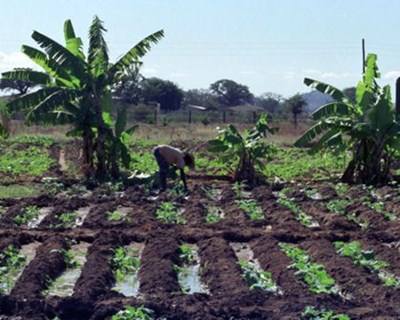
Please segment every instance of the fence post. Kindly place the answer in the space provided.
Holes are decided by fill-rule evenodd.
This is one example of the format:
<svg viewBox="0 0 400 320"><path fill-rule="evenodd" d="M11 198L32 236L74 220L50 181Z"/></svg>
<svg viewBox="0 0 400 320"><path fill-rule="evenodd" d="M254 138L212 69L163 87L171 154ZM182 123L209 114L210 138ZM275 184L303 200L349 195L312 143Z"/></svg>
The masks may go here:
<svg viewBox="0 0 400 320"><path fill-rule="evenodd" d="M193 110L189 109L188 118L188 123L191 124L192 122L192 111Z"/></svg>
<svg viewBox="0 0 400 320"><path fill-rule="evenodd" d="M223 123L226 123L226 112L224 109L223 114Z"/></svg>

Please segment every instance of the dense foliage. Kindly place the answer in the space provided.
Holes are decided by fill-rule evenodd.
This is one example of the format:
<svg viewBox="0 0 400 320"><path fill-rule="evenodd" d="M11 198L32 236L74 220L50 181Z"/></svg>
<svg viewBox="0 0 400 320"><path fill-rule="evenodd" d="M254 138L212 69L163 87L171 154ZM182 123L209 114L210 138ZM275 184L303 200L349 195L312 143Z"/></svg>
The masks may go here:
<svg viewBox="0 0 400 320"><path fill-rule="evenodd" d="M400 124L396 118L394 106L391 99L390 86L380 87L376 80L380 76L377 65L377 55L369 54L366 61L366 70L356 89L356 97L355 101L350 100L343 92L330 85L314 80L306 78L304 83L322 92L330 95L335 101L323 106L312 114L317 123L312 127L294 144L299 147L307 146L312 140L317 139L317 143L313 146L313 150L328 149L344 150L351 153L352 157L342 177L345 182L372 184L386 183L390 176L390 168L394 158L398 155L398 151L400 144Z"/></svg>
<svg viewBox="0 0 400 320"><path fill-rule="evenodd" d="M68 135L83 137L83 147L85 166L85 173L89 176L95 175L100 179L119 176L119 163L122 158L122 164L127 165L129 161L129 154L124 146L126 135L132 133L133 129L125 130L126 120L126 110L119 110L115 125L111 113L111 106L112 86L120 81L124 74L141 64L140 60L150 49L151 45L157 43L163 36L163 30L154 33L145 38L133 47L116 62L112 65L109 60L107 44L104 38L105 29L101 20L96 16L90 26L89 35L89 49L86 57L83 51L81 39L76 36L71 21L67 20L64 25L65 46L34 30L32 37L44 51L26 45L22 45L22 52L45 71L19 70L3 73L3 79L17 81L28 81L41 87L39 90L23 95L8 104L10 111L25 111L27 122L42 123L71 123L73 127Z"/></svg>
<svg viewBox="0 0 400 320"><path fill-rule="evenodd" d="M254 128L246 130L242 135L235 126L231 125L224 129L220 130L218 136L214 139L209 141L209 151L218 153L226 164L231 164L234 168L234 181L246 181L251 185L255 184L258 180L259 175L256 170L256 166L261 170L264 166L263 159L269 158L270 154L273 149L271 145L266 144L263 139L267 133L273 134L276 130L268 126L267 116L263 113L257 122Z"/></svg>

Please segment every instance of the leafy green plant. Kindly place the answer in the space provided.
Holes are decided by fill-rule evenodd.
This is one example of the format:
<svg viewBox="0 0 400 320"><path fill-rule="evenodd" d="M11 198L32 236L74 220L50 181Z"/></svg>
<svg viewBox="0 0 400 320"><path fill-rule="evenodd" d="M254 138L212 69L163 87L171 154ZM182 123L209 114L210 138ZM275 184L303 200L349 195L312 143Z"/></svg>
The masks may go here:
<svg viewBox="0 0 400 320"><path fill-rule="evenodd" d="M64 258L67 268L71 269L76 268L80 265L79 264L77 260L76 261L74 253L72 250L68 250L62 249L61 252Z"/></svg>
<svg viewBox="0 0 400 320"><path fill-rule="evenodd" d="M153 311L142 306L138 307L127 306L125 309L120 311L111 318L113 320L153 320Z"/></svg>
<svg viewBox="0 0 400 320"><path fill-rule="evenodd" d="M84 171L90 178L95 172L98 179L104 179L110 176L114 178L119 178L119 165L128 166L130 161L129 151L126 145L127 138L133 131L135 127L126 130L126 108L118 108L115 123L111 114L112 94L112 88L123 78L124 74L133 69L137 69L141 64L140 60L164 35L162 29L148 36L139 42L118 60L110 64L107 45L104 35L105 29L101 20L95 15L89 31L89 43L87 57L82 51L83 46L81 38L77 37L70 20L65 21L64 26L65 46L36 31L31 36L44 51L24 45L21 50L45 72L41 72L25 69L2 73L3 79L28 81L41 88L11 100L8 104L8 109L13 112L23 111L26 115L26 122L31 123L71 124L72 128L66 135L73 136L80 136L83 140L83 151Z"/></svg>
<svg viewBox="0 0 400 320"><path fill-rule="evenodd" d="M137 272L140 267L140 259L138 255L138 252L134 251L130 251L126 248L122 247L117 247L114 252L111 263L112 268L114 272L115 277L117 281L121 281L125 278L128 273L133 272Z"/></svg>
<svg viewBox="0 0 400 320"><path fill-rule="evenodd" d="M363 221L355 215L355 213L349 212L345 209L351 204L352 204L352 201L347 199L336 199L329 201L327 204L327 209L331 212L337 214L339 214L345 216L348 220L353 222L360 226L360 227L364 229L368 227L369 223L367 221Z"/></svg>
<svg viewBox="0 0 400 320"><path fill-rule="evenodd" d="M51 166L54 162L54 160L50 158L47 152L40 148L35 146L29 147L21 150L15 149L9 149L0 155L0 172L1 172L13 175L19 175L24 174L32 176L40 176L44 174Z"/></svg>
<svg viewBox="0 0 400 320"><path fill-rule="evenodd" d="M238 205L240 209L241 209L248 215L251 220L260 220L264 219L264 214L261 207L258 204L256 200L250 199L241 199L235 201Z"/></svg>
<svg viewBox="0 0 400 320"><path fill-rule="evenodd" d="M346 195L349 190L349 185L348 185L344 183L338 183L336 184L335 185L335 190L338 195L339 196L341 197Z"/></svg>
<svg viewBox="0 0 400 320"><path fill-rule="evenodd" d="M389 85L381 88L376 81L380 76L377 65L377 55L369 54L366 60L366 69L361 80L357 85L355 102L348 98L343 92L332 86L318 81L306 78L304 83L333 98L335 101L323 106L313 113L313 118L318 122L296 141L295 146L302 147L306 146L317 137L319 141L314 145L313 150L330 150L347 151L351 152L352 157L342 177L343 182L354 183L375 184L388 182L390 175L390 169L393 159L397 157L400 144L400 125L396 116L396 112L393 104Z"/></svg>
<svg viewBox="0 0 400 320"><path fill-rule="evenodd" d="M125 215L121 212L117 210L114 211L106 213L108 222L109 221L120 221L124 219L125 219Z"/></svg>
<svg viewBox="0 0 400 320"><path fill-rule="evenodd" d="M290 198L286 196L285 190L282 190L279 194L278 201L277 199L278 204L279 204L287 208L295 214L296 220L297 220L302 224L307 227L311 227L318 226L318 223L314 221L312 217L306 213Z"/></svg>
<svg viewBox="0 0 400 320"><path fill-rule="evenodd" d="M0 293L5 293L6 290L9 290L12 285L15 281L16 272L24 266L26 262L26 258L23 254L19 253L19 251L14 245L9 245L6 249L0 252Z"/></svg>
<svg viewBox="0 0 400 320"><path fill-rule="evenodd" d="M76 221L77 217L77 216L76 212L66 212L58 215L57 217L60 223L56 225L56 227L60 227L69 228L73 227Z"/></svg>
<svg viewBox="0 0 400 320"><path fill-rule="evenodd" d="M156 218L160 220L165 223L183 224L187 222L186 221L182 215L182 213L178 211L178 210L173 203L169 202L163 202L156 211Z"/></svg>
<svg viewBox="0 0 400 320"><path fill-rule="evenodd" d="M354 241L347 243L338 241L334 243L336 249L340 255L351 258L355 264L363 267L373 272L377 273L381 281L387 286L396 287L400 287L400 279L393 274L384 270L390 265L386 262L381 260L376 260L373 250L363 250L359 241Z"/></svg>
<svg viewBox="0 0 400 320"><path fill-rule="evenodd" d="M297 270L296 274L301 276L308 286L310 291L316 293L338 294L338 289L335 284L335 280L327 273L323 265L316 263L312 262L310 258L305 251L298 247L294 245L285 243L280 243L279 246L283 251L294 263L288 267L293 268Z"/></svg>
<svg viewBox="0 0 400 320"><path fill-rule="evenodd" d="M194 262L194 254L193 247L187 244L181 244L179 248L179 256L183 263L185 263L190 264Z"/></svg>
<svg viewBox="0 0 400 320"><path fill-rule="evenodd" d="M380 214L383 215L383 216L386 220L393 221L397 219L397 216L394 214L390 212L386 211L384 202L382 201L377 201L373 202L372 200L367 197L365 197L362 203L367 206L371 209Z"/></svg>
<svg viewBox="0 0 400 320"><path fill-rule="evenodd" d="M40 209L36 206L29 206L25 207L14 219L14 222L18 225L24 225L28 223L30 221L38 218L40 213L39 210Z"/></svg>
<svg viewBox="0 0 400 320"><path fill-rule="evenodd" d="M47 148L56 142L52 136L42 135L34 134L36 135L20 135L10 138L9 141L10 144L20 144L27 145L25 144L32 145L45 147Z"/></svg>
<svg viewBox="0 0 400 320"><path fill-rule="evenodd" d="M223 218L223 214L222 209L219 208L214 206L208 206L207 209L207 214L205 219L206 221L206 223L210 224L219 222Z"/></svg>
<svg viewBox="0 0 400 320"><path fill-rule="evenodd" d="M271 272L264 271L257 268L253 262L248 261L244 260L239 260L239 264L242 270L244 278L250 287L250 289L260 289L268 292L272 292L276 293L281 292L279 288L272 278Z"/></svg>
<svg viewBox="0 0 400 320"><path fill-rule="evenodd" d="M344 314L335 314L333 311L329 310L322 309L322 310L316 308L312 306L307 306L304 310L302 314L302 319L307 320L350 320L350 317Z"/></svg>
<svg viewBox="0 0 400 320"><path fill-rule="evenodd" d="M306 150L298 148L287 148L277 147L274 153L274 157L263 170L263 172L266 177L273 178L277 177L281 180L288 181L296 179L297 180L306 178L320 179L324 179L335 176L346 168L347 161L347 157L345 153L338 155L328 151L324 153L320 152L312 154L308 153Z"/></svg>
<svg viewBox="0 0 400 320"><path fill-rule="evenodd" d="M246 181L251 185L255 184L259 178L260 174L256 171L262 170L264 166L263 159L269 159L274 148L263 141L264 136L268 133L273 134L276 130L268 126L267 115L263 113L257 122L254 128L246 130L242 135L235 126L231 125L224 129L220 130L216 138L208 142L208 147L209 151L218 153L223 161L231 168L233 168L233 177L234 181Z"/></svg>

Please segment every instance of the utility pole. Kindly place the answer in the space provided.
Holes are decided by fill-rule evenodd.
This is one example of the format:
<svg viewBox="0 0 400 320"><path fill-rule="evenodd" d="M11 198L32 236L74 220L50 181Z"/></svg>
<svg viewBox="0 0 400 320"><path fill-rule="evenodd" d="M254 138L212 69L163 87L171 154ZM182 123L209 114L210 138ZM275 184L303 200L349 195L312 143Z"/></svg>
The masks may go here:
<svg viewBox="0 0 400 320"><path fill-rule="evenodd" d="M366 60L365 53L365 40L366 39L362 38L362 74L366 73L365 72L365 58Z"/></svg>
<svg viewBox="0 0 400 320"><path fill-rule="evenodd" d="M396 95L395 100L396 114L396 118L399 122L400 118L400 76L396 81Z"/></svg>

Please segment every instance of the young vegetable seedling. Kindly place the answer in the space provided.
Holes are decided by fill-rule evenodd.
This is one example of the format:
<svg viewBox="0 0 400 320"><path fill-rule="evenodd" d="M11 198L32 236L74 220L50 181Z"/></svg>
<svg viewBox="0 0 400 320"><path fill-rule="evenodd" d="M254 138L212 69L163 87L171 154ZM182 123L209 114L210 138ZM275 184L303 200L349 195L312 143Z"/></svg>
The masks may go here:
<svg viewBox="0 0 400 320"><path fill-rule="evenodd" d="M4 251L0 252L0 293L5 293L10 290L15 280L17 274L25 264L27 258L22 254L21 254L17 248L10 244Z"/></svg>
<svg viewBox="0 0 400 320"><path fill-rule="evenodd" d="M182 215L182 213L177 209L173 203L169 202L165 202L160 205L156 212L156 218L160 220L165 223L180 224L184 224L187 222L186 221Z"/></svg>
<svg viewBox="0 0 400 320"><path fill-rule="evenodd" d="M281 249L293 262L288 268L293 268L297 270L296 274L301 276L306 284L309 286L309 290L314 293L339 294L339 290L335 283L335 281L326 271L323 265L316 263L312 262L310 257L305 251L298 247L294 245L286 243L280 243L279 245Z"/></svg>
<svg viewBox="0 0 400 320"><path fill-rule="evenodd" d="M295 202L295 201L287 196L285 190L282 190L278 195L278 201L277 199L278 204L279 204L287 208L292 212L295 214L296 220L297 220L303 225L310 228L314 227L318 227L319 225L317 221L314 221L313 217L312 217L303 211Z"/></svg>
<svg viewBox="0 0 400 320"><path fill-rule="evenodd" d="M117 210L109 212L106 213L108 222L109 221L121 221L125 219L125 214Z"/></svg>
<svg viewBox="0 0 400 320"><path fill-rule="evenodd" d="M114 250L114 254L112 258L112 268L114 272L115 278L119 281L123 281L127 274L131 272L137 272L140 267L140 258L138 252L133 251L129 252L127 248L122 247L118 247Z"/></svg>
<svg viewBox="0 0 400 320"><path fill-rule="evenodd" d="M77 218L77 216L76 212L66 212L59 215L58 216L58 220L61 222L55 226L58 227L70 228L74 226Z"/></svg>
<svg viewBox="0 0 400 320"><path fill-rule="evenodd" d="M142 306L138 307L128 306L126 306L124 310L119 311L117 314L113 315L111 319L114 320L153 320L153 311L149 309Z"/></svg>
<svg viewBox="0 0 400 320"><path fill-rule="evenodd" d="M347 243L339 241L333 243L337 251L342 256L351 258L354 263L367 269L372 272L377 273L379 279L383 282L385 286L394 287L400 287L400 278L389 272L384 269L390 265L386 262L381 260L376 260L373 250L363 250L360 242L354 241Z"/></svg>
<svg viewBox="0 0 400 320"><path fill-rule="evenodd" d="M344 314L335 314L333 311L329 310L321 309L321 310L316 308L312 306L307 306L304 310L302 314L302 319L307 320L350 320L350 317Z"/></svg>
<svg viewBox="0 0 400 320"><path fill-rule="evenodd" d="M363 229L367 228L369 224L367 221L363 221L359 218L353 213L349 212L347 212L346 208L353 202L347 199L335 199L328 202L326 207L330 212L344 216L349 221L353 222L359 226Z"/></svg>
<svg viewBox="0 0 400 320"><path fill-rule="evenodd" d="M252 220L260 220L264 219L264 215L262 209L257 203L258 202L252 199L239 199L241 200L236 200L237 205L238 203L239 208L243 210L249 217Z"/></svg>
<svg viewBox="0 0 400 320"><path fill-rule="evenodd" d="M28 207L24 208L22 212L14 218L14 222L19 226L28 224L29 221L33 220L38 218L40 213L39 208L36 206L26 206Z"/></svg>
<svg viewBox="0 0 400 320"><path fill-rule="evenodd" d="M207 209L207 214L205 219L208 224L216 223L223 219L224 215L222 209L215 206L208 206Z"/></svg>
<svg viewBox="0 0 400 320"><path fill-rule="evenodd" d="M262 270L256 266L254 262L242 259L238 261L242 270L244 278L250 287L250 289L260 289L264 291L281 294L281 291L272 278L271 272L266 271Z"/></svg>

